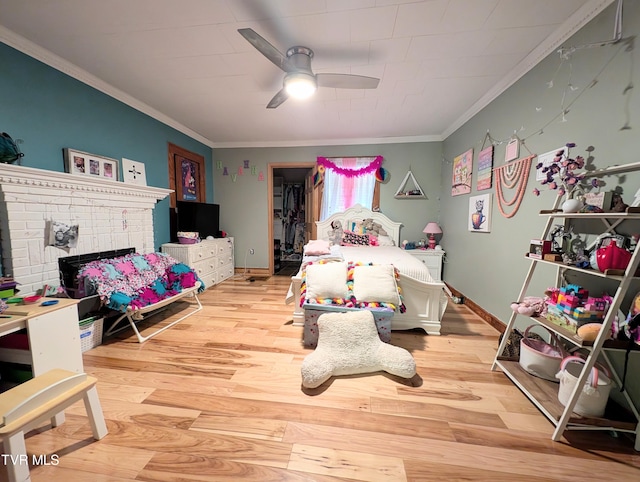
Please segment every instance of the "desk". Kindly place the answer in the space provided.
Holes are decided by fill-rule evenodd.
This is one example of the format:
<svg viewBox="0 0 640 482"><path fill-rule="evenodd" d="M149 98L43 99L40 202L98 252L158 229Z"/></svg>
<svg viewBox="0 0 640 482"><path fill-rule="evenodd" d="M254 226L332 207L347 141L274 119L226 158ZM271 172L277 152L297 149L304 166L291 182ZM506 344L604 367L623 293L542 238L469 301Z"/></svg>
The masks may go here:
<svg viewBox="0 0 640 482"><path fill-rule="evenodd" d="M68 299L58 299L58 303L52 306L43 307L39 303L32 305L12 305L0 316L10 316L10 318L0 318L0 337L27 328L30 350L25 350L6 348L0 348L0 361L31 365L34 377L40 375L53 368L60 368L79 373L84 372L80 340L79 320L77 306L78 300Z"/></svg>

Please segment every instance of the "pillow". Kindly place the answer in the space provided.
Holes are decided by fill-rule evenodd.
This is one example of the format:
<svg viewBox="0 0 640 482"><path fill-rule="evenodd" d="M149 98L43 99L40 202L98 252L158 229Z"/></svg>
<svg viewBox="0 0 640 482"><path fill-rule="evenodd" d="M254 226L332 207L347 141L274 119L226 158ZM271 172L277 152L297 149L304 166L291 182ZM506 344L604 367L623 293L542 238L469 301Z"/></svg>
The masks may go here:
<svg viewBox="0 0 640 482"><path fill-rule="evenodd" d="M401 301L398 292L395 275L395 271L393 265L371 265L367 266L355 266L353 269L353 294L357 302L381 302L399 305Z"/></svg>
<svg viewBox="0 0 640 482"><path fill-rule="evenodd" d="M384 235L378 235L377 238L378 242L378 246L395 246L395 244L393 240L390 236Z"/></svg>
<svg viewBox="0 0 640 482"><path fill-rule="evenodd" d="M332 262L330 263L315 263L307 265L306 270L306 285L307 289L306 296L307 299L314 299L339 298L344 299L348 297L347 278L347 264L344 262Z"/></svg>
<svg viewBox="0 0 640 482"><path fill-rule="evenodd" d="M344 246L370 246L369 235L361 235L354 233L350 231L345 231L343 235L341 245Z"/></svg>
<svg viewBox="0 0 640 482"><path fill-rule="evenodd" d="M330 254L330 245L329 241L325 240L311 240L305 245L304 250L304 255L314 256L321 255Z"/></svg>

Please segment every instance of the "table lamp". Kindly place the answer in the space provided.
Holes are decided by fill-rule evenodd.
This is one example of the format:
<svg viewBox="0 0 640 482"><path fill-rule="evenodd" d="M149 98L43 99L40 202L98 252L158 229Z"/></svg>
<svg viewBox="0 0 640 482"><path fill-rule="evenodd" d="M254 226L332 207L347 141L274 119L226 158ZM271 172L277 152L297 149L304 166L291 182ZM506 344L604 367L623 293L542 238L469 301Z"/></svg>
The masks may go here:
<svg viewBox="0 0 640 482"><path fill-rule="evenodd" d="M442 234L442 231L438 224L434 222L429 222L422 231L429 235L428 249L435 249L436 245L435 234Z"/></svg>

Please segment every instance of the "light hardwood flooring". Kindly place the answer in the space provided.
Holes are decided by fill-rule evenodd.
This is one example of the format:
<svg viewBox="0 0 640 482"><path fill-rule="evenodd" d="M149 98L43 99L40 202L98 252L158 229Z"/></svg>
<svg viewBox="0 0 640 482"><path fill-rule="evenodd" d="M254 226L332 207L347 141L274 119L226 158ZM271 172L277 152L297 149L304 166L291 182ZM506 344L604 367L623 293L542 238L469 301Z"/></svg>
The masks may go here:
<svg viewBox="0 0 640 482"><path fill-rule="evenodd" d="M70 407L65 424L32 432L26 442L29 454L60 457L58 465L36 465L31 468L32 481L281 481L461 481L582 481L587 480L640 481L640 456L627 436L614 437L606 432L568 432L562 442L551 441L553 426L502 373L490 371L499 334L464 306L450 303L443 321L442 336L429 336L420 331L392 332L392 343L410 350L418 364L419 386L382 373L334 378L318 389L302 391L299 365L311 349L302 347L302 327L291 326L292 307L283 304L290 278L273 277L257 281L229 280L201 294L204 310L141 345L129 329L84 354L85 371L99 379L98 389L109 433L102 441L94 441L82 403ZM168 311L151 319L155 323L172 313Z"/></svg>

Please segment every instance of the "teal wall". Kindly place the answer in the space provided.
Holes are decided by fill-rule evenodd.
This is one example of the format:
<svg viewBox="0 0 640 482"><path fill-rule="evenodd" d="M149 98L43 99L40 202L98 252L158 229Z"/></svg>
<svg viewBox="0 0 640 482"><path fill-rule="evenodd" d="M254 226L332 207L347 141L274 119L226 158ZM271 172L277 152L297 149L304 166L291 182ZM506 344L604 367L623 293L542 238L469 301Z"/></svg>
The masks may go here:
<svg viewBox="0 0 640 482"><path fill-rule="evenodd" d="M148 186L168 188L168 164L167 143L170 142L205 157L207 176L207 201L213 202L213 185L211 177L211 148L99 91L0 42L0 130L24 141L20 146L25 155L22 161L22 165L54 171L64 171L63 148L67 147L120 160L125 158L144 163ZM169 198L158 203L154 211L154 242L157 247L170 240L169 223Z"/></svg>

